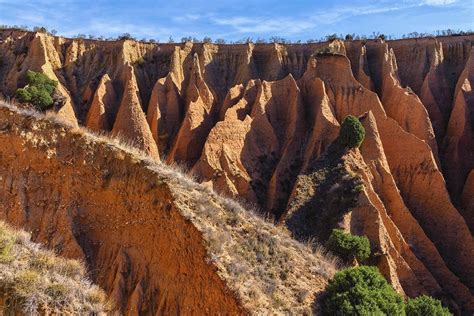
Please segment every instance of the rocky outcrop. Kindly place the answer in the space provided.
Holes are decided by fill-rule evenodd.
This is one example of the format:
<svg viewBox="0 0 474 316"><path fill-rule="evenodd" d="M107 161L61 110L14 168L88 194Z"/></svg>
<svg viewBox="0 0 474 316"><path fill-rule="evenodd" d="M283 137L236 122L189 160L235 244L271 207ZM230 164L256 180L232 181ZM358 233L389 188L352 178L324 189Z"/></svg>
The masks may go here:
<svg viewBox="0 0 474 316"><path fill-rule="evenodd" d="M324 82L316 75L317 60L313 57L309 62L305 73L299 82L304 102L308 109L305 113L309 118L311 129L306 146L303 161L302 170L304 171L311 162L321 156L332 142L337 138L339 131L339 123L335 117L334 112L327 95Z"/></svg>
<svg viewBox="0 0 474 316"><path fill-rule="evenodd" d="M110 78L106 73L101 79L97 88L94 94L92 102L85 122L85 126L93 130L99 131L103 130L107 131L111 130L114 122L116 113L115 113L114 108L116 108L117 100L117 95Z"/></svg>
<svg viewBox="0 0 474 316"><path fill-rule="evenodd" d="M449 188L455 200L458 200L460 194L465 180L474 167L474 93L473 89L474 83L474 49L471 49L471 53L469 58L456 86L453 107L444 141L444 168L446 180L449 184Z"/></svg>
<svg viewBox="0 0 474 316"><path fill-rule="evenodd" d="M304 135L303 106L300 92L295 80L290 75L284 79L274 82L262 82L262 89L258 95L253 109L251 115L254 119L256 125L267 126L273 136L277 142L277 150L274 154L280 158L274 169L269 183L267 197L266 208L279 217L278 210L281 210L282 204L285 205L295 176L298 170L298 160L301 160L302 150L301 151L302 139Z"/></svg>
<svg viewBox="0 0 474 316"><path fill-rule="evenodd" d="M175 138L179 130L184 113L183 105L180 99L178 89L171 76L169 74L167 77L159 79L153 88L148 107L147 118L148 125L149 125L154 139L158 146L159 151L163 154L169 152L172 142Z"/></svg>
<svg viewBox="0 0 474 316"><path fill-rule="evenodd" d="M431 120L438 139L438 143L440 143L445 134L450 114L453 108L453 102L456 84L461 73L468 59L472 40L472 36L468 36L464 38L453 38L447 37L404 40L393 41L388 43L390 47L394 49L395 55L397 59L401 81L403 86L409 86L420 98L430 115Z"/></svg>
<svg viewBox="0 0 474 316"><path fill-rule="evenodd" d="M271 158L279 149L277 137L269 124L261 124L262 118L252 115L252 108L256 101L257 95L261 94L263 89L261 81L250 81L245 88L237 86L240 98L234 105L225 105L228 108L222 121L218 122L209 134L201 157L194 167L194 172L213 184L215 189L229 194L233 196L241 196L252 202L265 203L266 188L274 163ZM232 98L231 92L226 99L228 100Z"/></svg>
<svg viewBox="0 0 474 316"><path fill-rule="evenodd" d="M193 63L188 85L186 90L185 113L183 121L168 157L168 161L175 161L183 163L188 163L192 166L199 158L206 138L215 123L218 112L214 102L214 97L204 80L203 80L198 56L194 55Z"/></svg>
<svg viewBox="0 0 474 316"><path fill-rule="evenodd" d="M398 69L402 85L411 89L420 97L428 112L438 137L443 137L447 117L442 112L441 108L449 107L449 99L445 79L445 72L442 65L443 57L442 44L435 39L420 39L422 40L400 41L389 42L389 46L393 49L397 59Z"/></svg>
<svg viewBox="0 0 474 316"><path fill-rule="evenodd" d="M409 253L407 260L410 266L414 266L415 273L423 286L431 293L440 294L440 286L450 295L446 299L451 296L458 298L464 308L472 308L474 303L468 288L459 281L456 275L449 270L433 242L428 238L420 225L405 204L391 173L375 120L371 112L362 119L366 132L366 137L361 149L361 153L365 162L370 170L371 184L387 212L381 212L389 216L385 221L391 221L399 232L398 238L392 238L392 240L404 239L405 243L401 243L402 253Z"/></svg>
<svg viewBox="0 0 474 316"><path fill-rule="evenodd" d="M347 56L351 62L351 67L355 78L365 87L370 90L374 91L374 85L370 76L370 70L368 66L367 49L366 45L362 43L358 42L347 42Z"/></svg>
<svg viewBox="0 0 474 316"><path fill-rule="evenodd" d="M151 156L152 158L159 159L159 153L151 132L147 123L145 115L142 109L140 97L137 92L138 90L133 68L130 65L127 70L127 79L119 108L112 131L112 134L117 137L122 138L133 146L143 151Z"/></svg>
<svg viewBox="0 0 474 316"><path fill-rule="evenodd" d="M389 43L394 48L398 61L404 54L405 60L399 66L402 82L409 83L412 79L414 87L420 86L419 90L415 88L413 89L420 97L429 112L440 146L440 155L447 186L453 200L458 203L463 184L469 172L474 167L470 163L472 159L472 132L473 128L468 126L461 132L464 122L472 121L468 110L469 106L464 106L462 100L465 96L460 92L472 67L471 57L472 51L472 36L460 39L447 37L425 40L418 40L411 51L418 58L411 58L405 53L410 51L407 46L414 43L401 41ZM422 62L418 59L424 57L425 71L416 75L417 64ZM461 142L462 149L458 148Z"/></svg>
<svg viewBox="0 0 474 316"><path fill-rule="evenodd" d="M429 145L436 157L438 152L434 132L428 114L424 106L416 95L407 89L402 88L398 78L398 71L396 59L393 50L388 48L388 44L381 42L367 44L367 57L371 80L374 84L374 90L378 95L388 116L392 118L406 131L425 141ZM370 86L365 87L370 89Z"/></svg>
<svg viewBox="0 0 474 316"><path fill-rule="evenodd" d="M27 61L28 65L22 65L21 71L13 74L21 77L28 70L30 70L44 73L51 79L58 81L57 91L63 98L63 103L60 107L55 109L59 116L73 125L77 125L77 121L71 97L69 92L58 78L55 71L60 65L60 58L55 49L52 38L38 32L30 43L29 52L29 60Z"/></svg>

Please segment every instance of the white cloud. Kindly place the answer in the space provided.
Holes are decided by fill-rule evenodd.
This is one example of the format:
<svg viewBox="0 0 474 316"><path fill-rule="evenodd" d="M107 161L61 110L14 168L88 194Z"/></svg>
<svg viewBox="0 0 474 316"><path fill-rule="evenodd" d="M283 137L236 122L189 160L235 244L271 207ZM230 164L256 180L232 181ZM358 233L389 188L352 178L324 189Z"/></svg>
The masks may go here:
<svg viewBox="0 0 474 316"><path fill-rule="evenodd" d="M196 21L202 18L201 15L195 14L186 14L182 16L178 16L172 17L173 20L177 22L183 22Z"/></svg>
<svg viewBox="0 0 474 316"><path fill-rule="evenodd" d="M456 2L458 0L423 0L422 3L422 4L434 6L442 6L452 4Z"/></svg>

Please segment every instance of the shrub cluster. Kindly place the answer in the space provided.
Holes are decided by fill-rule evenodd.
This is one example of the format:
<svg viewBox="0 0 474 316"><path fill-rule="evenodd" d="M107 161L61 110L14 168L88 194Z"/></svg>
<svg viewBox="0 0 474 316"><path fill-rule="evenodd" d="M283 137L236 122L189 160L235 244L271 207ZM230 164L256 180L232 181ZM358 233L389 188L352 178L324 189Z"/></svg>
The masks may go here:
<svg viewBox="0 0 474 316"><path fill-rule="evenodd" d="M351 261L356 258L359 261L363 261L370 256L370 244L368 238L364 236L357 236L347 233L340 229L334 229L332 232L326 245L329 250L338 255L347 261Z"/></svg>
<svg viewBox="0 0 474 316"><path fill-rule="evenodd" d="M426 295L422 295L414 299L409 299L406 305L406 316L423 316L427 315L436 316L447 316L452 315L446 307L443 307L440 301Z"/></svg>
<svg viewBox="0 0 474 316"><path fill-rule="evenodd" d="M379 272L376 267L361 266L354 268L349 268L341 271L335 274L334 278L330 280L326 290L327 294L325 300L323 313L326 315L404 315L404 303L402 297L393 289Z"/></svg>
<svg viewBox="0 0 474 316"><path fill-rule="evenodd" d="M401 296L394 290L380 273L376 267L362 266L345 269L337 273L329 282L323 302L323 315L392 315L423 316L427 315L444 316L452 315L447 308L443 308L440 301L428 296L421 296L415 299L411 299L405 304Z"/></svg>
<svg viewBox="0 0 474 316"><path fill-rule="evenodd" d="M49 107L54 103L53 96L55 90L57 86L57 81L51 80L44 74L28 70L26 75L28 84L25 87L17 89L16 94L20 102L29 103L33 104L38 110L43 110Z"/></svg>
<svg viewBox="0 0 474 316"><path fill-rule="evenodd" d="M356 148L360 147L365 137L365 130L363 126L357 117L350 115L348 115L344 120L342 124L339 136L339 140L344 147L352 148Z"/></svg>
<svg viewBox="0 0 474 316"><path fill-rule="evenodd" d="M328 46L329 47L325 47L317 49L314 54L317 56L334 55L335 53L335 52L332 48Z"/></svg>

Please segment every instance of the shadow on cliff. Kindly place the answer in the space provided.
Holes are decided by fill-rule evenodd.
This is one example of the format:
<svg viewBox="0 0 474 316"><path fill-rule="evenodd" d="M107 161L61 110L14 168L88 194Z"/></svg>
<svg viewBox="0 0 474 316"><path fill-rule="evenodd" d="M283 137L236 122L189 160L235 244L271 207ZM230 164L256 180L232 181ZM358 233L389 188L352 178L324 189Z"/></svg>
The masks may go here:
<svg viewBox="0 0 474 316"><path fill-rule="evenodd" d="M289 213L282 220L297 239L301 241L314 240L324 243L328 238L331 232L356 203L359 193L362 189L362 180L346 168L345 156L351 152L339 144L337 139L329 147L324 155L310 164L307 170L300 175L296 181L295 190L290 200L288 209Z"/></svg>

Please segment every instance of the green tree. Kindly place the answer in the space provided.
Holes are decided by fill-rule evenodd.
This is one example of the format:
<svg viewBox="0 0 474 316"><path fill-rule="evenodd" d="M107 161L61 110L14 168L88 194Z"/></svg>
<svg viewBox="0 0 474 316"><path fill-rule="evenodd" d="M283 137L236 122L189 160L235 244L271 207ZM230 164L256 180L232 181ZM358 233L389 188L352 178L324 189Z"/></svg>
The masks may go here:
<svg viewBox="0 0 474 316"><path fill-rule="evenodd" d="M339 140L345 147L352 148L358 148L362 143L365 137L365 130L363 126L357 117L350 115L348 115L343 122L341 128L339 136Z"/></svg>
<svg viewBox="0 0 474 316"><path fill-rule="evenodd" d="M350 261L356 258L358 261L362 261L366 259L370 256L370 243L367 237L363 236L357 236L347 233L340 229L333 229L331 234L327 243L327 248L336 254L340 256L345 260Z"/></svg>
<svg viewBox="0 0 474 316"><path fill-rule="evenodd" d="M334 278L330 280L326 290L326 295L323 302L323 315L405 315L405 306L402 298L388 283L380 273L376 267L361 266L352 268L345 269L335 274Z"/></svg>
<svg viewBox="0 0 474 316"><path fill-rule="evenodd" d="M406 305L406 316L447 316L452 315L447 308L443 307L440 301L431 297L426 295L422 295L414 299L409 299Z"/></svg>
<svg viewBox="0 0 474 316"><path fill-rule="evenodd" d="M16 95L20 102L29 103L33 104L38 110L43 110L50 106L54 103L53 96L55 90L57 86L57 81L51 80L44 74L31 71L27 71L26 78L27 76L27 84L25 87L17 89Z"/></svg>

